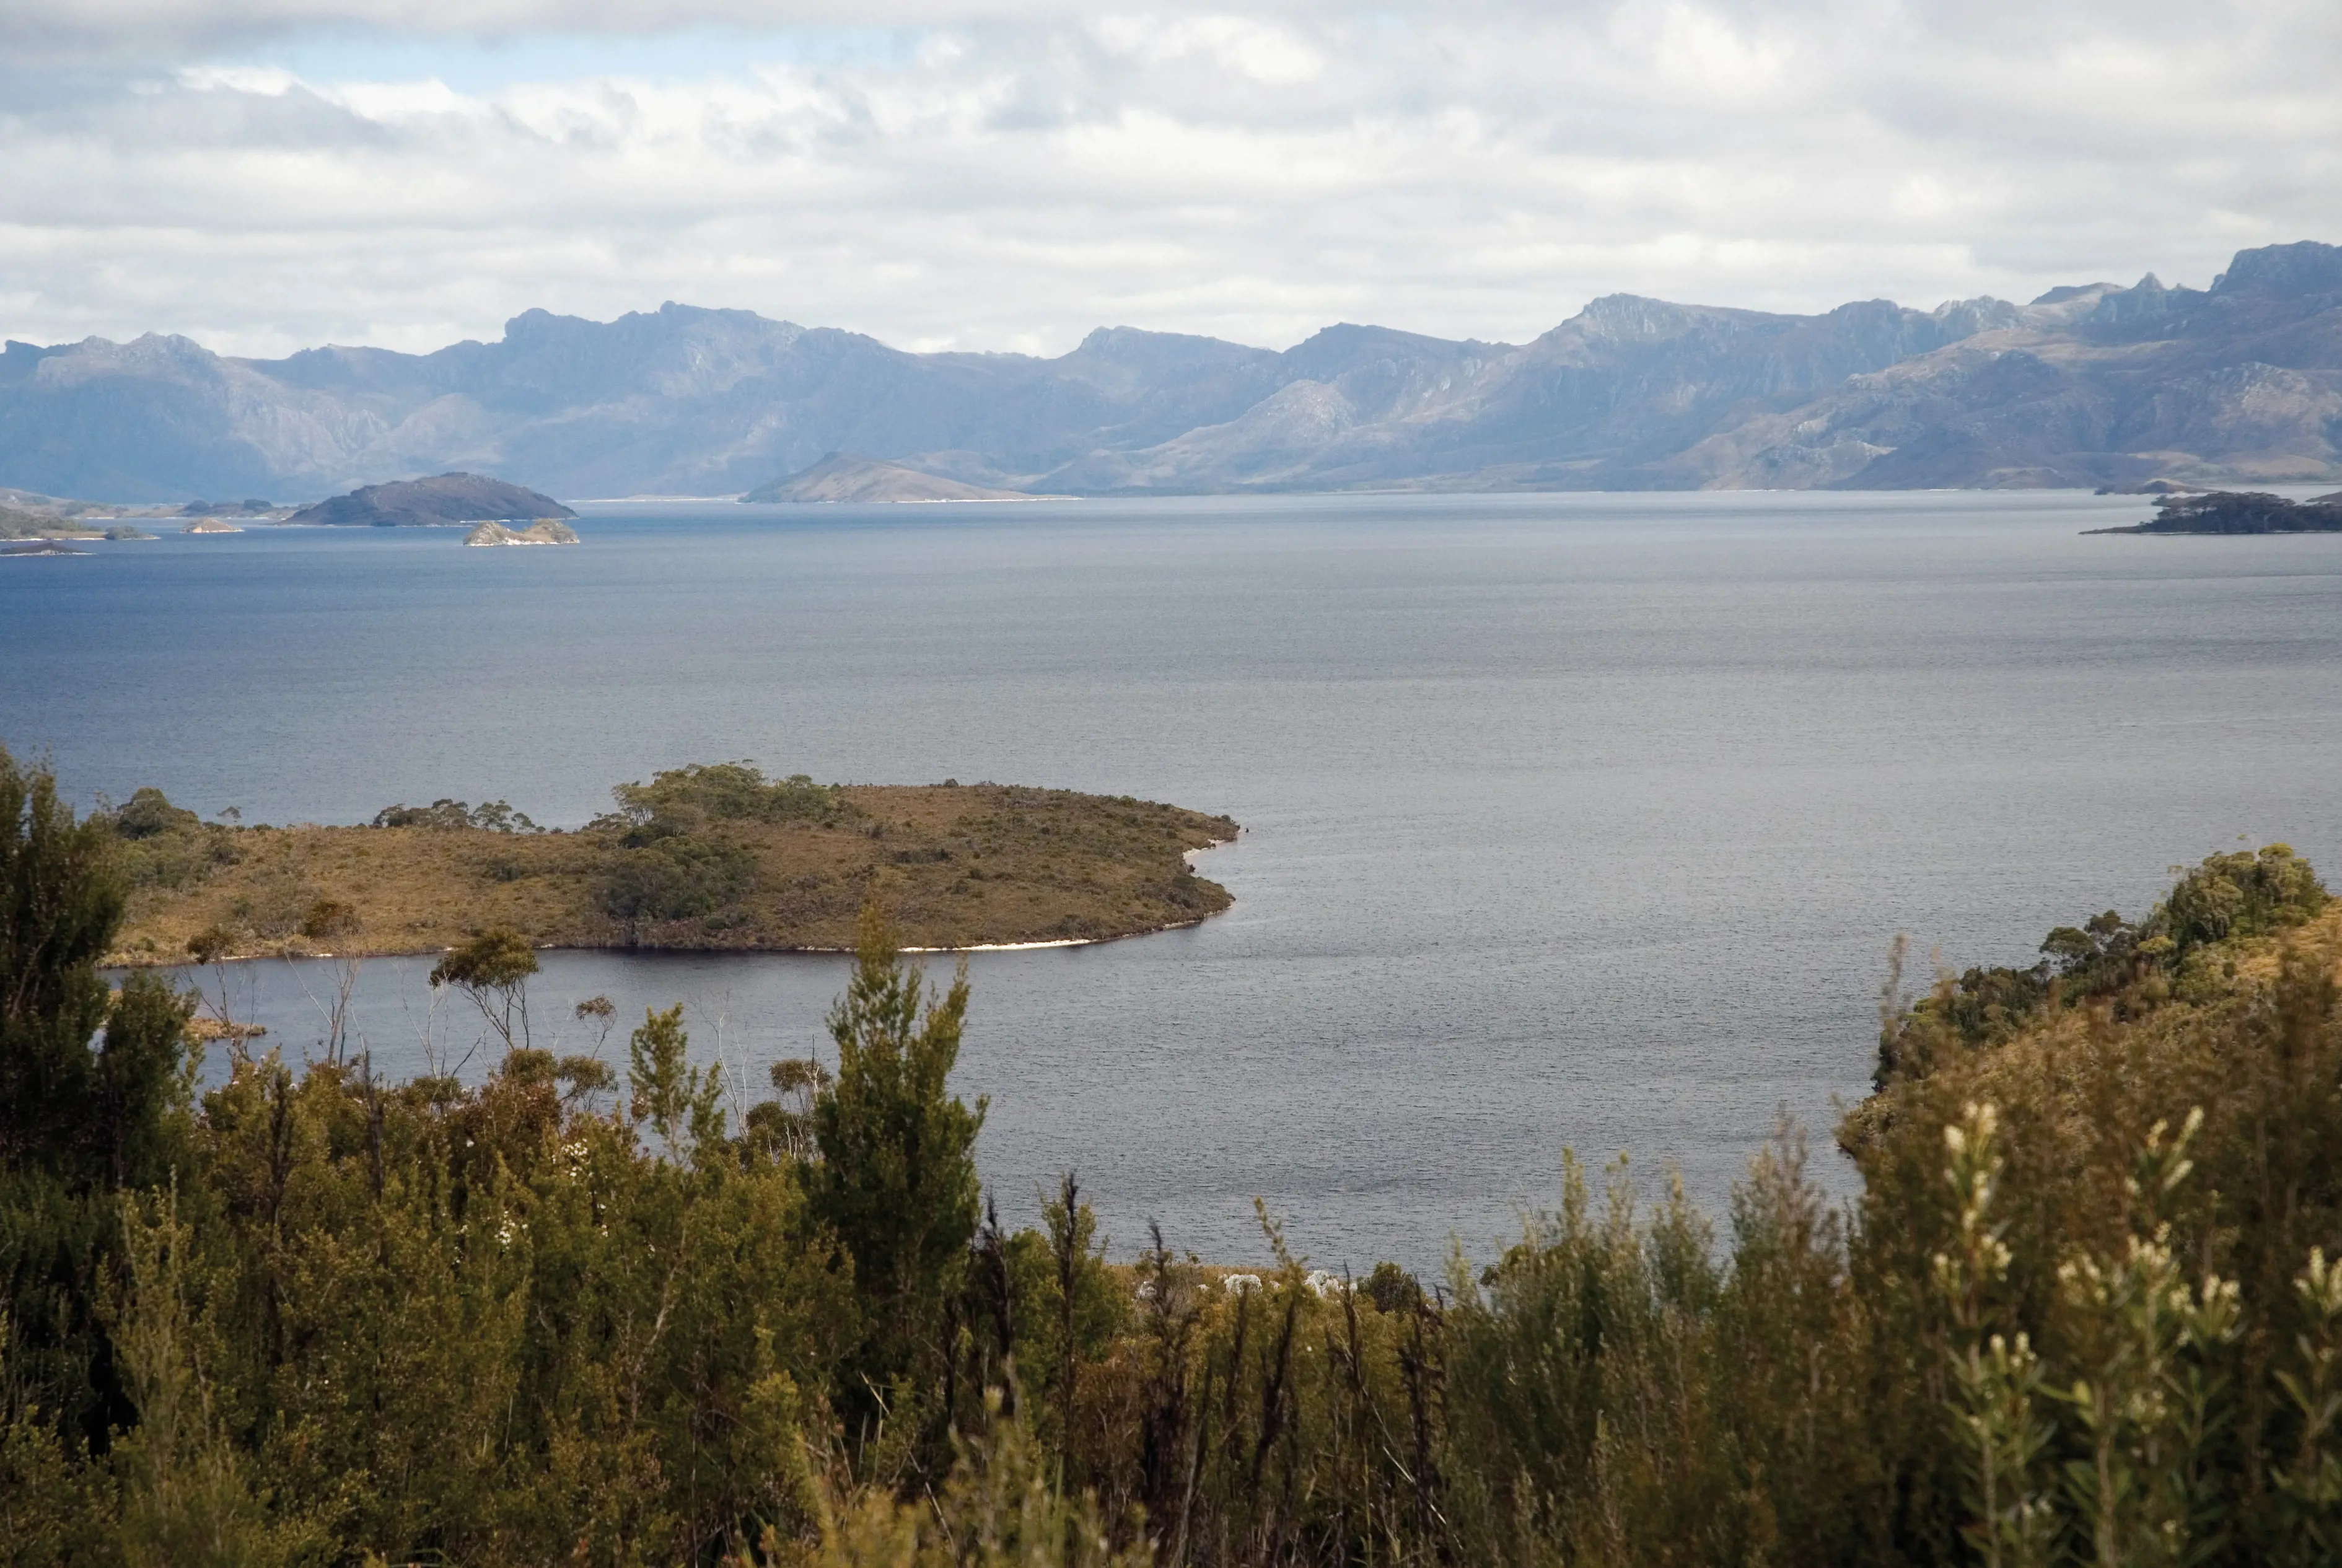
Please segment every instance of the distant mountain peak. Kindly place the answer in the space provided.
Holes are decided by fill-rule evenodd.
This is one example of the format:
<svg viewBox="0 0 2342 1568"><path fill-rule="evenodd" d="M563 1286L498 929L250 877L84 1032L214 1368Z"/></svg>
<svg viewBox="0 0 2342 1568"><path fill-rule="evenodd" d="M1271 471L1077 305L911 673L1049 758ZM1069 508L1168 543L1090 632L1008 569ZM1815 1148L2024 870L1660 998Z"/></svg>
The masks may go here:
<svg viewBox="0 0 2342 1568"><path fill-rule="evenodd" d="M2312 241L2304 241L2237 251L2228 269L2216 282L2211 292L2224 295L2249 294L2292 296L2342 291L2342 247Z"/></svg>
<svg viewBox="0 0 2342 1568"><path fill-rule="evenodd" d="M2057 305L2085 298L2095 299L2119 289L2121 285L2108 282L2101 282L2086 285L2055 286L2028 303L2032 306Z"/></svg>
<svg viewBox="0 0 2342 1568"><path fill-rule="evenodd" d="M1096 327L1064 358L1103 361L1117 364L1166 363L1185 364L1261 355L1269 352L1201 335L1169 333L1123 325Z"/></svg>

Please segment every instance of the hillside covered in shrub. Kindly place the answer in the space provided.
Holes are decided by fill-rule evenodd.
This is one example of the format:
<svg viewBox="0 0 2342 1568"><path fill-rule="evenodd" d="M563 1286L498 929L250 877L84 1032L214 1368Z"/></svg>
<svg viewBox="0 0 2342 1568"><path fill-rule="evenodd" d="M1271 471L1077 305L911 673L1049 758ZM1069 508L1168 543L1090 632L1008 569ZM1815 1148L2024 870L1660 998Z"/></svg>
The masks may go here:
<svg viewBox="0 0 2342 1568"><path fill-rule="evenodd" d="M362 1057L294 1064L235 1044L225 1080L198 1093L186 1028L194 1002L143 972L111 992L97 972L130 898L120 822L75 819L43 774L0 761L0 1532L24 1563L1173 1564L2318 1563L2342 1551L2342 921L2307 865L2280 845L2207 860L2136 920L2107 912L2049 934L2038 965L1941 974L1921 996L1887 989L1877 1091L1837 1131L1862 1192L1844 1211L1823 1199L1795 1128L1755 1163L1723 1216L1575 1165L1503 1256L1421 1281L1389 1264L1355 1280L1313 1271L1267 1213L1255 1273L1206 1265L1159 1235L1136 1257L1108 1258L1071 1175L1030 1230L1002 1225L973 1161L986 1111L950 1091L968 984L928 984L871 909L825 1062L773 1063L770 1094L741 1107L689 1054L682 1009L647 1014L607 1060L512 1048L484 1081L383 1082ZM435 977L493 1007L527 984L528 944L483 936Z"/></svg>

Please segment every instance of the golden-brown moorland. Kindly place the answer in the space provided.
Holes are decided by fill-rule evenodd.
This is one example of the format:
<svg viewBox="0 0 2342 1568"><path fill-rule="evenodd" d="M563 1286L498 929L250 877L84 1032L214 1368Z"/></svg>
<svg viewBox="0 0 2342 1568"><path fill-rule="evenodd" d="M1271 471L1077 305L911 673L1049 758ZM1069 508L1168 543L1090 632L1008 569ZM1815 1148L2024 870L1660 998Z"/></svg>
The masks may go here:
<svg viewBox="0 0 2342 1568"><path fill-rule="evenodd" d="M165 806L155 828L126 834L134 891L114 963L182 964L199 934L217 933L230 955L423 952L446 947L480 930L509 926L536 946L769 950L850 948L856 913L873 897L887 911L906 947L938 948L1112 938L1194 923L1229 906L1228 892L1192 872L1185 854L1236 837L1233 820L1135 799L985 784L798 790L818 809L727 815L665 801L575 832L510 832L469 825L225 827Z"/></svg>

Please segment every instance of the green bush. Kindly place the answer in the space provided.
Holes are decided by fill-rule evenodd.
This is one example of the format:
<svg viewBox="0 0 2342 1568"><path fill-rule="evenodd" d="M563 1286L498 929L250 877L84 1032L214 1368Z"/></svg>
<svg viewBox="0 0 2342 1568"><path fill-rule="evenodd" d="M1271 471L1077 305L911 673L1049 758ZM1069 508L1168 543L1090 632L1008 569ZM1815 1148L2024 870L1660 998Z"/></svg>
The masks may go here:
<svg viewBox="0 0 2342 1568"><path fill-rule="evenodd" d="M752 885L756 870L755 855L738 844L674 837L615 852L605 870L599 902L604 912L630 927L706 917L735 903Z"/></svg>
<svg viewBox="0 0 2342 1568"><path fill-rule="evenodd" d="M397 804L382 809L372 820L371 825L379 828L423 828L439 831L477 830L510 834L533 834L541 831L526 814L515 811L504 800L488 801L475 809L464 802L442 797L425 808Z"/></svg>
<svg viewBox="0 0 2342 1568"><path fill-rule="evenodd" d="M744 761L687 766L656 773L649 783L617 784L613 791L621 809L613 818L599 819L628 834L631 842L646 842L673 834L696 832L711 824L732 822L811 822L827 824L849 820L861 814L836 786L818 786L806 774L769 780L753 764Z"/></svg>

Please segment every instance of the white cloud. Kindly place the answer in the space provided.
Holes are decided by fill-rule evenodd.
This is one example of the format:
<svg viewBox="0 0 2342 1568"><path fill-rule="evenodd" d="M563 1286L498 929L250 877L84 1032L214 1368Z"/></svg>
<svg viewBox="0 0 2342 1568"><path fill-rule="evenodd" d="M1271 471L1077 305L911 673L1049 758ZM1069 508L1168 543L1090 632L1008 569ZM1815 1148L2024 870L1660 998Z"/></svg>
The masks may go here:
<svg viewBox="0 0 2342 1568"><path fill-rule="evenodd" d="M281 67L220 65L201 65L183 67L174 74L179 85L192 91L227 91L279 98L300 85L300 79L293 73Z"/></svg>
<svg viewBox="0 0 2342 1568"><path fill-rule="evenodd" d="M1316 79L1326 68L1323 55L1289 30L1252 18L1221 15L1168 19L1151 15L1102 16L1091 23L1091 31L1110 54L1157 65L1203 56L1222 70L1266 85L1290 85Z"/></svg>
<svg viewBox="0 0 2342 1568"><path fill-rule="evenodd" d="M1630 65L1656 89L1711 106L1763 107L1777 104L1791 76L1792 49L1786 36L1769 36L1719 10L1686 0L1629 0L1612 14L1606 32L1621 62Z"/></svg>
<svg viewBox="0 0 2342 1568"><path fill-rule="evenodd" d="M2203 284L2238 245L2342 236L2342 8L2281 1L2203 5L1606 0L1605 4L1146 8L1103 16L1052 5L936 4L773 13L676 0L666 10L492 0L485 6L271 0L269 6L0 0L0 335L45 341L175 329L229 350L272 353L326 340L433 347L535 305L604 317L672 297L862 329L906 345L1061 350L1103 322L1286 343L1336 318L1517 342L1613 289L1769 308L1811 309L1883 294L1915 304L2144 273ZM317 31L375 19L395 32Z"/></svg>

